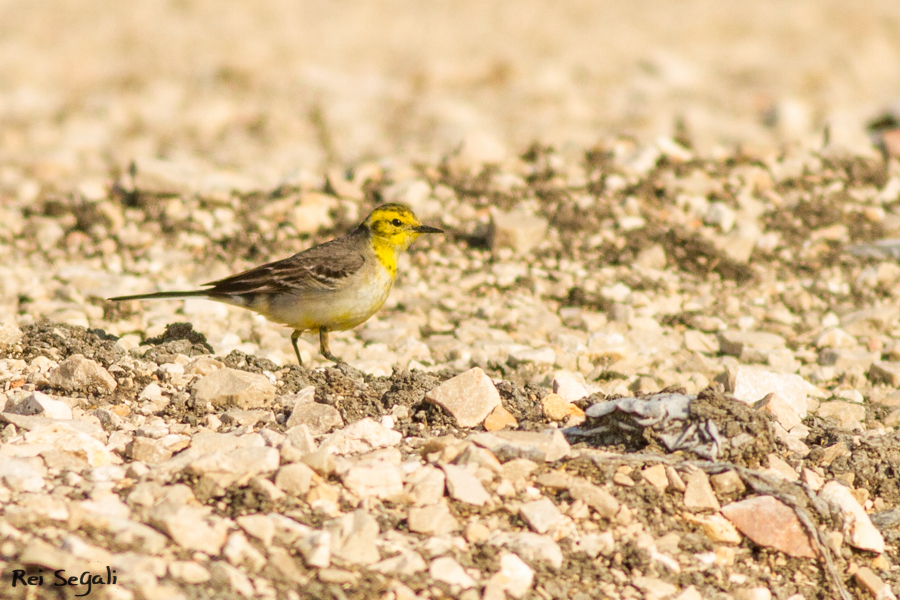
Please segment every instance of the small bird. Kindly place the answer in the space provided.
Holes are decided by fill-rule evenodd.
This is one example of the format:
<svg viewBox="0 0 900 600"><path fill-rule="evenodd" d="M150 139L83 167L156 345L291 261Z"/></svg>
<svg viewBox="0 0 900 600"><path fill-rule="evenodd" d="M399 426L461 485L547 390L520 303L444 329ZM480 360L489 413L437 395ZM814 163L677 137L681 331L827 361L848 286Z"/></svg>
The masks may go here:
<svg viewBox="0 0 900 600"><path fill-rule="evenodd" d="M321 355L337 364L343 362L330 352L328 332L348 330L364 322L380 309L386 300L396 278L398 257L422 234L444 232L439 229L424 225L407 206L395 202L376 207L360 225L344 236L313 247L282 260L266 264L220 280L204 284L208 288L202 290L162 292L109 298L114 301L200 297L253 310L271 320L294 329L291 339L298 361L302 365L296 339L304 332L319 333Z"/></svg>

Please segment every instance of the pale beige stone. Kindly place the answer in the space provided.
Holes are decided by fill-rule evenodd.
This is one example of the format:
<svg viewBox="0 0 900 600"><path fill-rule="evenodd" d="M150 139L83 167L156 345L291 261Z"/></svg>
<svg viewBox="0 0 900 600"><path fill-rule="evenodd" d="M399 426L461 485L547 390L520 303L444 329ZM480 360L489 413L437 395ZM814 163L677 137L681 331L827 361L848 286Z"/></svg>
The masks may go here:
<svg viewBox="0 0 900 600"><path fill-rule="evenodd" d="M426 393L425 399L430 402L439 405L453 417L459 427L473 427L479 424L497 407L501 405L501 399L499 393L491 380L481 369L476 367L453 378Z"/></svg>
<svg viewBox="0 0 900 600"><path fill-rule="evenodd" d="M720 505L710 484L709 479L705 472L698 470L687 475L686 480L686 488L684 494L684 503L686 508L700 510L719 510Z"/></svg>
<svg viewBox="0 0 900 600"><path fill-rule="evenodd" d="M666 470L665 465L660 463L644 469L641 472L642 477L662 493L666 490L669 484L668 478L666 474Z"/></svg>

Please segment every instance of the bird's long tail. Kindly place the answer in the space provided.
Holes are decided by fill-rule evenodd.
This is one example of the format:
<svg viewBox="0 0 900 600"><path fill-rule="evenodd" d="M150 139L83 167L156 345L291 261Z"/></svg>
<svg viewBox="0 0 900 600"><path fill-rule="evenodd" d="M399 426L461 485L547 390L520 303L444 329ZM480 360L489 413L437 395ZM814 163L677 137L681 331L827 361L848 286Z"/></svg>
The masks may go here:
<svg viewBox="0 0 900 600"><path fill-rule="evenodd" d="M155 293L124 296L109 298L110 301L124 301L133 300L156 299L188 298L191 297L205 297L209 294L203 290L196 290L194 291L181 291L159 292Z"/></svg>

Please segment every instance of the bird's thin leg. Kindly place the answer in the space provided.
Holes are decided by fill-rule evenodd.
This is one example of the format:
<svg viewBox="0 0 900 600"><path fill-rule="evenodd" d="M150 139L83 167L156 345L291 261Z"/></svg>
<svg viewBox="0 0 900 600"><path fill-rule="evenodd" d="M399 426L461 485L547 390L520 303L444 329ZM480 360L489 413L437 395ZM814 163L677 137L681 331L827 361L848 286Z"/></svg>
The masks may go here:
<svg viewBox="0 0 900 600"><path fill-rule="evenodd" d="M301 330L294 330L291 336L291 342L300 366L302 366L302 361L299 350L297 345L297 341L301 334Z"/></svg>
<svg viewBox="0 0 900 600"><path fill-rule="evenodd" d="M319 332L320 342L320 352L322 356L331 361L340 364L344 363L344 361L332 354L329 349L328 328L320 328Z"/></svg>

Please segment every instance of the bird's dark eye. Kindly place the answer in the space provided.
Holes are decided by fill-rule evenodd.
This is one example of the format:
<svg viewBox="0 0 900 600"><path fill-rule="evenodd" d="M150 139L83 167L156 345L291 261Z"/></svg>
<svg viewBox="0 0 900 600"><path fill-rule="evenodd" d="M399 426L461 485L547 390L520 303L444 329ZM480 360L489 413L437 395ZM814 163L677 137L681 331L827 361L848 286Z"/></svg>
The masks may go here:
<svg viewBox="0 0 900 600"><path fill-rule="evenodd" d="M403 225L402 224L401 220L394 218L391 222L392 225L396 227L400 227Z"/></svg>

